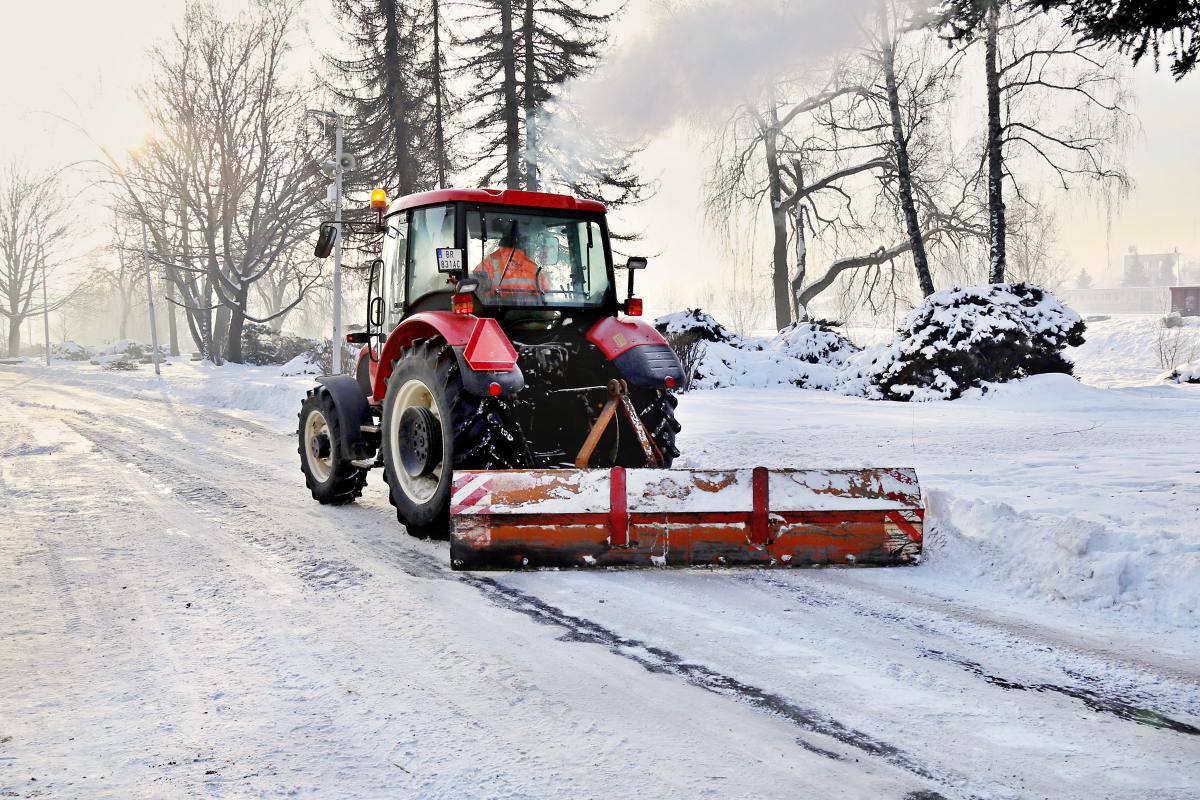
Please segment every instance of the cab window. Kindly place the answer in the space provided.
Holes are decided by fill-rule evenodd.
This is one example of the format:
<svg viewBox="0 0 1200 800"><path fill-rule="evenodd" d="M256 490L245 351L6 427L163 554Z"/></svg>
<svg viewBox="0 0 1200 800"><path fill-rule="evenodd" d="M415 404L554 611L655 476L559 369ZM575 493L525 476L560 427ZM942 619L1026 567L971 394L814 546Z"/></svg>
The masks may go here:
<svg viewBox="0 0 1200 800"><path fill-rule="evenodd" d="M437 266L437 248L454 248L455 215L453 206L437 206L415 210L411 218L411 240L408 256L409 299L415 300L429 293L448 290L447 275L439 272Z"/></svg>
<svg viewBox="0 0 1200 800"><path fill-rule="evenodd" d="M396 214L388 219L382 248L383 272L383 290L386 327L391 330L403 319L405 304L405 267L408 233L408 223L404 214Z"/></svg>

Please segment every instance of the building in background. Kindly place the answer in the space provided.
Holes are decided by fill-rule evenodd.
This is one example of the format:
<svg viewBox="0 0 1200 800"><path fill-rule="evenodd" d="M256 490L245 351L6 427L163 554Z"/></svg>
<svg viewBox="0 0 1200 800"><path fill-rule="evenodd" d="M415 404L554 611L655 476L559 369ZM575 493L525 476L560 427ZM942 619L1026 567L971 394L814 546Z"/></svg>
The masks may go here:
<svg viewBox="0 0 1200 800"><path fill-rule="evenodd" d="M1179 269L1180 255L1178 250L1170 253L1140 254L1136 247L1131 246L1124 260L1124 268L1123 287L1164 287L1177 285L1180 281Z"/></svg>

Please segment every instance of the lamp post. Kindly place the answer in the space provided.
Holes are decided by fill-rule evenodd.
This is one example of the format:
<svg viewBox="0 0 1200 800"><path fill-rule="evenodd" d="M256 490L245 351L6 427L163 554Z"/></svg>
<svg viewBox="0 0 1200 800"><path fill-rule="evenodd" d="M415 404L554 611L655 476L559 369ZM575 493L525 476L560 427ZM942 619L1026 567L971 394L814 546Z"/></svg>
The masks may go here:
<svg viewBox="0 0 1200 800"><path fill-rule="evenodd" d="M51 353L48 303L47 280L47 269L44 256L44 247L40 241L38 247L42 270L43 306L44 338L45 340L45 358L46 366L50 366L51 362Z"/></svg>
<svg viewBox="0 0 1200 800"><path fill-rule="evenodd" d="M146 226L144 220L141 226L143 250L143 264L146 277L148 308L152 348L152 358L156 375L161 376L155 310L148 253L148 244Z"/></svg>
<svg viewBox="0 0 1200 800"><path fill-rule="evenodd" d="M343 163L343 118L338 112L319 110L308 110L309 114L322 118L327 121L332 118L335 124L335 134L333 168L333 180L334 224L336 231L334 257L333 291L332 372L339 375L342 371L342 252L342 178L344 170Z"/></svg>

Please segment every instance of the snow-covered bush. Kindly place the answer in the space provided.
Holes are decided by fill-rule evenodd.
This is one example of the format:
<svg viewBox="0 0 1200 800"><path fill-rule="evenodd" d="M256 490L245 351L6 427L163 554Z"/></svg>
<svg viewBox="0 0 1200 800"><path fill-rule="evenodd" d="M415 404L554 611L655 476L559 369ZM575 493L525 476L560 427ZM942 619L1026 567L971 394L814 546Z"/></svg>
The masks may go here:
<svg viewBox="0 0 1200 800"><path fill-rule="evenodd" d="M740 336L726 328L710 315L698 309L690 309L657 318L655 325L681 357L691 388L706 389L736 386L762 387L780 385L792 385L804 388L831 389L843 362L858 349L830 326L820 323L796 323L769 339Z"/></svg>
<svg viewBox="0 0 1200 800"><path fill-rule="evenodd" d="M133 371L139 369L140 365L138 360L131 357L121 356L103 362L102 369L109 371Z"/></svg>
<svg viewBox="0 0 1200 800"><path fill-rule="evenodd" d="M285 334L275 331L265 324L247 322L244 326L242 336L243 359L245 364L260 365L287 364L303 354L314 350L318 344L317 340Z"/></svg>
<svg viewBox="0 0 1200 800"><path fill-rule="evenodd" d="M51 344L51 358L72 361L87 361L92 355L92 349L69 340L58 343Z"/></svg>
<svg viewBox="0 0 1200 800"><path fill-rule="evenodd" d="M1200 384L1200 359L1186 364L1176 367L1164 376L1164 380L1179 384L1185 383L1196 384Z"/></svg>
<svg viewBox="0 0 1200 800"><path fill-rule="evenodd" d="M1043 373L1072 373L1072 365L1063 355L1064 347L1082 345L1085 326L1081 317L1045 290L1032 284L1016 283L944 290L933 294L905 317L893 342L851 357L838 379L839 390L876 399L907 400L955 399L969 389Z"/></svg>

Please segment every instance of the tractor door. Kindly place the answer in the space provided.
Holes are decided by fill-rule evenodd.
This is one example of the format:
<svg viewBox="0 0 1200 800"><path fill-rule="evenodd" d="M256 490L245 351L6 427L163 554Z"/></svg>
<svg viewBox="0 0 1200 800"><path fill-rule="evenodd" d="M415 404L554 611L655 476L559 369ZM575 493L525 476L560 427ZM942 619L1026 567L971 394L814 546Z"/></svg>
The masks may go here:
<svg viewBox="0 0 1200 800"><path fill-rule="evenodd" d="M387 218L381 257L383 262L382 275L382 295L384 299L384 326L386 331L390 331L396 327L403 318L405 310L405 286L408 232L408 222L406 213L399 213Z"/></svg>
<svg viewBox="0 0 1200 800"><path fill-rule="evenodd" d="M449 310L452 285L449 280L451 273L441 271L437 251L455 248L456 207L451 204L414 209L411 213L411 241L408 251L407 265L408 307L410 311Z"/></svg>

